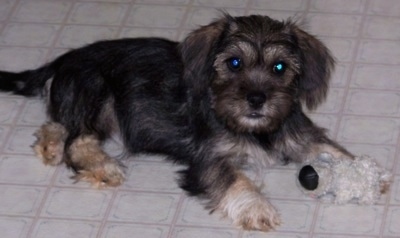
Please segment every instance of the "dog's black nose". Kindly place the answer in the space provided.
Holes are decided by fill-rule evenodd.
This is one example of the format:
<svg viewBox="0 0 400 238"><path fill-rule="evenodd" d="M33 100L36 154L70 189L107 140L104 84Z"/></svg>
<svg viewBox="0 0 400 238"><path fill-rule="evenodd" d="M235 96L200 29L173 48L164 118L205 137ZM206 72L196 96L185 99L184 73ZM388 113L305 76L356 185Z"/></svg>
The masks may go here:
<svg viewBox="0 0 400 238"><path fill-rule="evenodd" d="M314 190L317 188L319 180L319 177L317 173L313 167L309 165L306 165L300 170L298 178L300 183L305 189L310 190Z"/></svg>
<svg viewBox="0 0 400 238"><path fill-rule="evenodd" d="M252 92L247 95L247 100L249 104L253 109L257 109L261 108L266 101L267 98L265 94L261 92Z"/></svg>

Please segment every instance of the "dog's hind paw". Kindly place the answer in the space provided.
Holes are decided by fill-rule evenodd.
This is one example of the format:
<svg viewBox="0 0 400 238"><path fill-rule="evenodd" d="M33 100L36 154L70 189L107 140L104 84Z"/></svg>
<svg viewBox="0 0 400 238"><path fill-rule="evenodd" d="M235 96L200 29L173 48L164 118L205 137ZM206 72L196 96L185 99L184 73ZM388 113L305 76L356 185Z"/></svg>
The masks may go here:
<svg viewBox="0 0 400 238"><path fill-rule="evenodd" d="M67 136L67 133L65 129L61 124L53 122L49 122L43 125L42 125L40 129L33 134L37 137L36 142L32 146L37 156L42 159L43 163L46 165L52 165L54 166L59 164L62 162L64 149L64 143Z"/></svg>
<svg viewBox="0 0 400 238"><path fill-rule="evenodd" d="M125 174L123 170L120 165L113 162L108 162L103 165L91 170L82 170L78 171L76 175L72 177L76 182L83 181L89 182L93 187L98 188L115 187L120 185L124 182L125 178Z"/></svg>

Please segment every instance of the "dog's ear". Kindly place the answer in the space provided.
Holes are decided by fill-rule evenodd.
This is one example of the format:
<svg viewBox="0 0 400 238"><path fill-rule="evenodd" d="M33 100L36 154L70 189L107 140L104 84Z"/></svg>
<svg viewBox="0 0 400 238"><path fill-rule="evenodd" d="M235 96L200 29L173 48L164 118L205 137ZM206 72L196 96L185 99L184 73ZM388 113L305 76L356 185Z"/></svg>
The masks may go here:
<svg viewBox="0 0 400 238"><path fill-rule="evenodd" d="M207 87L211 76L213 64L213 58L215 55L215 50L218 44L219 40L227 25L228 18L224 17L208 25L202 27L190 33L180 45L180 50L184 66L184 79L195 91L205 87ZM201 87L198 89L197 86Z"/></svg>
<svg viewBox="0 0 400 238"><path fill-rule="evenodd" d="M302 59L302 71L298 82L299 90L299 96L300 98L310 110L315 109L319 104L325 100L327 95L331 74L334 67L334 59L329 50L320 40L302 30L296 26L293 26L294 35L296 36Z"/></svg>
<svg viewBox="0 0 400 238"><path fill-rule="evenodd" d="M222 18L198 29L189 34L180 44L179 48L184 66L183 79L188 88L188 102L192 111L190 114L192 118L200 123L207 122L209 117L211 97L209 93L209 89L211 81L215 74L215 71L213 65L217 48L221 38L229 25L229 21L230 17L227 15Z"/></svg>

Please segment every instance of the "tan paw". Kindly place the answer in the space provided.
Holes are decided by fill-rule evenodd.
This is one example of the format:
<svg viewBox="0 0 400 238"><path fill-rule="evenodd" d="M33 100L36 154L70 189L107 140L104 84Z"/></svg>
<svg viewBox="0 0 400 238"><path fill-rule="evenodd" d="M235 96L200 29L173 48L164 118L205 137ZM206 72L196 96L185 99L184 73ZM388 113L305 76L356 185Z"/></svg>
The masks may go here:
<svg viewBox="0 0 400 238"><path fill-rule="evenodd" d="M268 231L275 230L281 223L280 215L279 215L274 207L273 207L265 198L263 202L260 198L260 200L253 203L248 208L243 210L241 214L237 218L237 220L233 222L239 226L246 230L253 230Z"/></svg>
<svg viewBox="0 0 400 238"><path fill-rule="evenodd" d="M125 179L125 175L123 170L121 166L116 163L108 162L103 165L98 167L91 170L80 170L75 176L71 177L76 180L76 182L80 181L84 181L89 182L92 186L96 188L115 187L121 185Z"/></svg>
<svg viewBox="0 0 400 238"><path fill-rule="evenodd" d="M63 149L64 143L58 143L51 141L50 142L42 143L38 143L33 145L34 150L37 156L42 159L42 162L46 165L52 165L54 166L59 164L62 162L63 154Z"/></svg>
<svg viewBox="0 0 400 238"><path fill-rule="evenodd" d="M253 230L268 231L275 230L281 223L280 215L278 213L271 203L263 196L258 188L253 185L253 183L245 176L240 173L235 182L231 184L231 185L219 203L216 209L221 211L223 215L231 219L236 226L246 230Z"/></svg>
<svg viewBox="0 0 400 238"><path fill-rule="evenodd" d="M32 146L37 156L42 159L42 160L45 165L57 165L61 163L63 158L64 144L65 139L67 135L65 128L61 124L50 122L45 124L34 134L37 138L36 142Z"/></svg>
<svg viewBox="0 0 400 238"><path fill-rule="evenodd" d="M234 224L246 230L253 230L268 231L275 230L281 223L280 216L276 210L265 197L261 194L257 192L250 191L248 192L244 192L231 200L230 204L226 204L225 213L229 218L231 218Z"/></svg>

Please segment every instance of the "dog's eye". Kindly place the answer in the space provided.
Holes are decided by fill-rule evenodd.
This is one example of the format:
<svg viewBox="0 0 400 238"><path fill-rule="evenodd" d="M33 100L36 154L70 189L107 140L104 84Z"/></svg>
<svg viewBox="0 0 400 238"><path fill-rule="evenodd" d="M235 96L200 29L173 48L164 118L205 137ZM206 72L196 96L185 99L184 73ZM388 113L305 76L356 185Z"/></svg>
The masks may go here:
<svg viewBox="0 0 400 238"><path fill-rule="evenodd" d="M277 62L273 65L273 69L272 69L275 74L281 75L285 72L286 68L286 64L284 62L280 61L278 62Z"/></svg>
<svg viewBox="0 0 400 238"><path fill-rule="evenodd" d="M237 71L242 67L242 63L241 59L236 57L233 57L229 59L228 58L227 63L228 67L233 71Z"/></svg>

